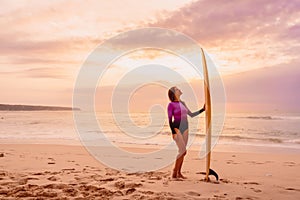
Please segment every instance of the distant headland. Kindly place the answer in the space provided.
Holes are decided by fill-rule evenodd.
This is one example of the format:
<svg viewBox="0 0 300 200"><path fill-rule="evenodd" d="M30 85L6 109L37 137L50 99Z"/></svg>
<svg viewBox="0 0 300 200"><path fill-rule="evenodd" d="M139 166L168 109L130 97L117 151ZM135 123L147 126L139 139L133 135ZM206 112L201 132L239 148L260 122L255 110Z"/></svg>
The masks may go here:
<svg viewBox="0 0 300 200"><path fill-rule="evenodd" d="M32 105L16 105L4 104L0 104L0 111L43 111L41 110L50 111L68 111L75 110L80 111L80 108L65 107L55 106L50 106Z"/></svg>

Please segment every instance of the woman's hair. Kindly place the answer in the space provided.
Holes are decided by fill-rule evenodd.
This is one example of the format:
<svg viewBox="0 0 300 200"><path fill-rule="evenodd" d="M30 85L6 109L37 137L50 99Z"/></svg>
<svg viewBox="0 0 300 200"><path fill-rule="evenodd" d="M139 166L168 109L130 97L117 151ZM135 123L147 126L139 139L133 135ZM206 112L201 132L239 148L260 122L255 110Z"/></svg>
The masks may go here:
<svg viewBox="0 0 300 200"><path fill-rule="evenodd" d="M168 92L168 96L171 102L175 101L175 90L176 86L174 86L170 88Z"/></svg>

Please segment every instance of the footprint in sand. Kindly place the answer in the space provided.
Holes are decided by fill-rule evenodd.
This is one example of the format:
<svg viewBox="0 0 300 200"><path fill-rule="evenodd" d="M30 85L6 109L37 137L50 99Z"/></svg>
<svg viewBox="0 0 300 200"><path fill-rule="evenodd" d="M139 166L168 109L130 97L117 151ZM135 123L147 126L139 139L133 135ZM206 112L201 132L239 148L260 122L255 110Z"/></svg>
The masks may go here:
<svg viewBox="0 0 300 200"><path fill-rule="evenodd" d="M168 179L163 181L163 186L166 187L170 184L169 183L170 178L168 178Z"/></svg>
<svg viewBox="0 0 300 200"><path fill-rule="evenodd" d="M297 163L291 162L284 162L284 164L285 166L294 167L296 164Z"/></svg>
<svg viewBox="0 0 300 200"><path fill-rule="evenodd" d="M9 190L4 189L0 189L0 195L8 195L9 194Z"/></svg>
<svg viewBox="0 0 300 200"><path fill-rule="evenodd" d="M226 163L229 164L240 164L235 162L234 161L234 160L227 160Z"/></svg>
<svg viewBox="0 0 300 200"><path fill-rule="evenodd" d="M37 173L32 173L32 175L41 176L39 175L44 175L46 173L39 172L35 172Z"/></svg>
<svg viewBox="0 0 300 200"><path fill-rule="evenodd" d="M174 181L185 181L183 179L179 178L172 178L169 180Z"/></svg>
<svg viewBox="0 0 300 200"><path fill-rule="evenodd" d="M152 180L161 180L163 178L161 177L156 176L152 176L147 179Z"/></svg>
<svg viewBox="0 0 300 200"><path fill-rule="evenodd" d="M62 183L57 183L59 184L48 184L43 186L44 189L62 189L70 187L66 184Z"/></svg>
<svg viewBox="0 0 300 200"><path fill-rule="evenodd" d="M18 192L16 195L15 193L15 197L23 198L26 197L32 197L32 194L29 192L25 191L22 191Z"/></svg>
<svg viewBox="0 0 300 200"><path fill-rule="evenodd" d="M225 199L227 194L223 195L214 195L213 194L214 198L219 199Z"/></svg>
<svg viewBox="0 0 300 200"><path fill-rule="evenodd" d="M62 173L70 174L74 172L75 170L75 168L69 168L71 169L65 168L60 171Z"/></svg>
<svg viewBox="0 0 300 200"><path fill-rule="evenodd" d="M106 174L107 176L118 175L120 172L116 170L108 168L105 168Z"/></svg>
<svg viewBox="0 0 300 200"><path fill-rule="evenodd" d="M123 181L117 181L119 182L115 182L114 186L118 189L120 189L120 190L125 188L125 182Z"/></svg>
<svg viewBox="0 0 300 200"><path fill-rule="evenodd" d="M285 188L285 190L291 191L295 191L300 192L300 189L292 188L288 187L290 188Z"/></svg>
<svg viewBox="0 0 300 200"><path fill-rule="evenodd" d="M74 171L76 169L74 168L63 168L62 171Z"/></svg>
<svg viewBox="0 0 300 200"><path fill-rule="evenodd" d="M73 197L77 195L78 193L79 192L75 189L71 187L67 188L64 188L62 191L68 196L72 196Z"/></svg>
<svg viewBox="0 0 300 200"><path fill-rule="evenodd" d="M249 188L251 189L255 192L258 193L262 192L262 190L253 188Z"/></svg>
<svg viewBox="0 0 300 200"><path fill-rule="evenodd" d="M251 164L258 165L265 164L267 162L262 162L250 161L246 161L246 162Z"/></svg>
<svg viewBox="0 0 300 200"><path fill-rule="evenodd" d="M254 182L245 182L242 184L249 185L262 185L260 183Z"/></svg>
<svg viewBox="0 0 300 200"><path fill-rule="evenodd" d="M0 177L7 176L7 172L3 171L0 171Z"/></svg>
<svg viewBox="0 0 300 200"><path fill-rule="evenodd" d="M234 199L239 200L245 199L248 200L252 200L259 199L259 198L251 196L247 196L249 195L242 197L237 197Z"/></svg>
<svg viewBox="0 0 300 200"><path fill-rule="evenodd" d="M22 178L24 179L21 179L18 181L19 185L23 185L27 184L28 180L27 178Z"/></svg>
<svg viewBox="0 0 300 200"><path fill-rule="evenodd" d="M103 179L98 180L102 182L108 182L116 180L113 178L105 178Z"/></svg>
<svg viewBox="0 0 300 200"><path fill-rule="evenodd" d="M204 178L199 180L202 182L213 184L220 184L220 182L216 180L209 179L208 183Z"/></svg>
<svg viewBox="0 0 300 200"><path fill-rule="evenodd" d="M45 197L49 198L53 198L58 196L59 195L55 192L47 191L42 191L44 192L37 193L37 196Z"/></svg>
<svg viewBox="0 0 300 200"><path fill-rule="evenodd" d="M58 180L55 176L51 176L51 177L46 178L51 181L57 181Z"/></svg>
<svg viewBox="0 0 300 200"><path fill-rule="evenodd" d="M48 158L48 164L55 164L55 159L53 158Z"/></svg>
<svg viewBox="0 0 300 200"><path fill-rule="evenodd" d="M127 190L126 190L125 194L127 195L131 194L137 190L135 188L131 188Z"/></svg>
<svg viewBox="0 0 300 200"><path fill-rule="evenodd" d="M147 195L151 195L156 194L152 191L140 191L141 193Z"/></svg>
<svg viewBox="0 0 300 200"><path fill-rule="evenodd" d="M233 182L227 179L221 179L219 180L223 183L231 183Z"/></svg>
<svg viewBox="0 0 300 200"><path fill-rule="evenodd" d="M19 155L19 158L25 158L25 156L26 155L23 154Z"/></svg>
<svg viewBox="0 0 300 200"><path fill-rule="evenodd" d="M154 184L156 182L152 181L148 181L147 183Z"/></svg>
<svg viewBox="0 0 300 200"><path fill-rule="evenodd" d="M124 186L127 188L134 188L143 186L143 184L139 183L129 183Z"/></svg>
<svg viewBox="0 0 300 200"><path fill-rule="evenodd" d="M186 192L187 195L194 196L194 197L197 196L201 196L201 194L193 191L188 191L190 192Z"/></svg>

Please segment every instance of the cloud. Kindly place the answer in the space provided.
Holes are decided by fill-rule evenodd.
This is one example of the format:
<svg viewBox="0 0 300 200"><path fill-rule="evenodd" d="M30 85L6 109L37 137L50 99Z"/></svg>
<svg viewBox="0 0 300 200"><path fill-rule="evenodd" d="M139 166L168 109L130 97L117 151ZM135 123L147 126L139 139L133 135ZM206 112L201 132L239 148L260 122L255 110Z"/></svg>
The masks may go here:
<svg viewBox="0 0 300 200"><path fill-rule="evenodd" d="M284 32L279 36L279 39L292 40L296 41L294 42L299 42L300 40L300 24L296 24L296 25L291 26Z"/></svg>
<svg viewBox="0 0 300 200"><path fill-rule="evenodd" d="M259 33L264 33L273 34L285 28L285 23L289 20L298 15L299 16L298 12L300 7L299 1L293 0L289 1L273 0L262 0L258 3L257 1L247 0L243 1L237 0L228 1L220 0L211 1L207 0L200 0L192 3L174 12L152 24L154 26L174 28L185 33L198 40L204 40L233 39L239 37L244 37L254 32Z"/></svg>
<svg viewBox="0 0 300 200"><path fill-rule="evenodd" d="M17 64L24 65L30 65L39 64L37 65L44 64L78 64L78 61L62 60L54 59L50 59L39 57L25 57L17 56L12 59L7 61L8 62L0 62L0 64L10 64L19 65Z"/></svg>
<svg viewBox="0 0 300 200"><path fill-rule="evenodd" d="M290 62L295 59L299 59L297 46L299 42L300 6L300 2L296 0L285 1L277 0L263 0L259 1L247 0L234 0L230 1L218 0L211 1L207 0L201 0L189 4L173 12L169 12L155 22L147 24L148 26L169 28L185 33L203 45L210 53L214 54L221 64L226 67L245 69L277 65L277 64Z"/></svg>
<svg viewBox="0 0 300 200"><path fill-rule="evenodd" d="M157 9L164 8L172 9L181 5L184 1L176 1L170 0L162 2L155 0L151 2L143 2L136 0L124 1L120 2L116 0L106 2L104 1L91 0L84 2L79 0L71 1L60 0L48 1L36 1L30 0L16 4L6 0L1 1L0 16L0 25L1 29L0 36L0 63L4 63L1 67L6 68L6 66L13 67L16 63L18 68L22 65L21 60L26 65L32 60L33 64L42 63L43 59L46 65L55 60L58 60L57 64L62 64L62 61L66 60L66 64L75 60L82 62L91 51L101 42L117 33L137 26L139 21L146 20L155 13Z"/></svg>
<svg viewBox="0 0 300 200"><path fill-rule="evenodd" d="M68 78L68 76L66 72L63 68L51 68L41 67L39 68L30 68L21 70L7 71L3 71L1 72L1 76L5 76L6 77L10 76L22 78L41 78L60 79L64 79Z"/></svg>
<svg viewBox="0 0 300 200"><path fill-rule="evenodd" d="M1 54L12 55L16 55L20 54L25 55L30 55L38 53L51 55L52 54L70 53L76 50L85 50L95 45L95 43L99 43L100 41L96 39L87 37L82 37L67 39L45 40L37 41L33 39L29 40L23 39L23 33L13 33L15 34L8 35L4 34L0 34L0 42L1 40L0 52Z"/></svg>

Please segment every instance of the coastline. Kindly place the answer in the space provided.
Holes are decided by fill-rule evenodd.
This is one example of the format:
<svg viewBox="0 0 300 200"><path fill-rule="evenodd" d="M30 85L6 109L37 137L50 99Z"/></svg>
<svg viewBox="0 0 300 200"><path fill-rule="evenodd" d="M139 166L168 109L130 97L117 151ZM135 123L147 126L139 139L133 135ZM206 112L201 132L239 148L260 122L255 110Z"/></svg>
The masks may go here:
<svg viewBox="0 0 300 200"><path fill-rule="evenodd" d="M52 106L34 105L24 105L20 104L16 105L8 104L0 104L0 111L79 111L82 109L78 108L69 107L57 106Z"/></svg>

